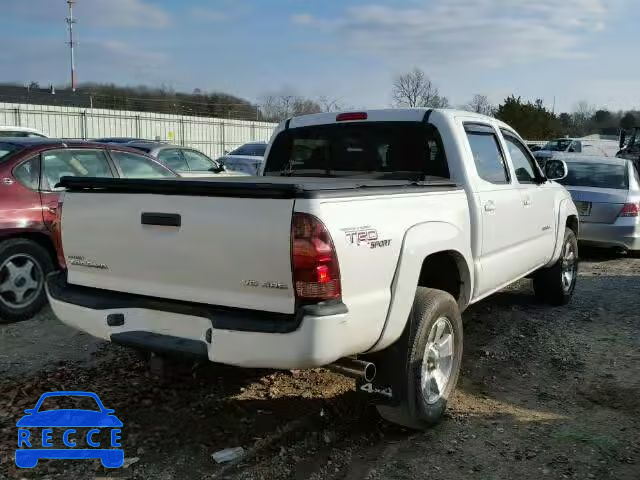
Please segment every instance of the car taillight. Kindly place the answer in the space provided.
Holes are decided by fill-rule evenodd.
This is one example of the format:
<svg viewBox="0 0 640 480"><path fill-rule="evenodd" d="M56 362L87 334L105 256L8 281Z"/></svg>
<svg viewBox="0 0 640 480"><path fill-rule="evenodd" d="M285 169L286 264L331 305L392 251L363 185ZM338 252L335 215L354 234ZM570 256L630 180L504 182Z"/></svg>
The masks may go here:
<svg viewBox="0 0 640 480"><path fill-rule="evenodd" d="M55 217L52 223L51 227L52 235L52 239L56 252L59 265L61 269L66 269L66 262L63 250L62 241L61 223L62 215L63 199L62 194L58 201L57 207L55 211Z"/></svg>
<svg viewBox="0 0 640 480"><path fill-rule="evenodd" d="M622 210L619 215L621 217L638 217L640 213L640 205L637 203L628 203L626 204L625 204Z"/></svg>
<svg viewBox="0 0 640 480"><path fill-rule="evenodd" d="M328 231L322 222L314 216L304 213L294 213L292 223L291 239L292 243L292 259L293 279L296 298L304 302L333 300L341 298L341 284L338 260L332 239Z"/></svg>

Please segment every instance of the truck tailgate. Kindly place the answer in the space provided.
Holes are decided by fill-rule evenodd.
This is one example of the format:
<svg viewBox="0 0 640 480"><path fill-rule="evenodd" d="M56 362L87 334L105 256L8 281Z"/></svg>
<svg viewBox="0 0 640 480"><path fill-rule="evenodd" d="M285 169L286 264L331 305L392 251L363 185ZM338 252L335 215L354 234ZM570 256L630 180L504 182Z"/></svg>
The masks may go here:
<svg viewBox="0 0 640 480"><path fill-rule="evenodd" d="M250 198L182 193L163 194L140 191L131 193L73 189L65 193L61 220L62 242L68 270L68 282L72 284L162 298L240 308L256 309L282 313L293 313L295 304L292 284L290 238L293 198Z"/></svg>

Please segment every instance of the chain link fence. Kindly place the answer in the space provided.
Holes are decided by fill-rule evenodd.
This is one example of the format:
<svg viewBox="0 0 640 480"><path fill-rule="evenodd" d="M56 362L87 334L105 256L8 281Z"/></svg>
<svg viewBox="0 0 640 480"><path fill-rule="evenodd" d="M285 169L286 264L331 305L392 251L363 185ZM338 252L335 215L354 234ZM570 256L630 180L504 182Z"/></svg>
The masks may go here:
<svg viewBox="0 0 640 480"><path fill-rule="evenodd" d="M29 127L37 129L50 137L70 139L91 139L109 137L129 137L170 142L179 145L195 148L213 157L217 157L245 143L252 141L268 141L276 125L273 123L210 117L107 109L0 102L0 125Z"/></svg>

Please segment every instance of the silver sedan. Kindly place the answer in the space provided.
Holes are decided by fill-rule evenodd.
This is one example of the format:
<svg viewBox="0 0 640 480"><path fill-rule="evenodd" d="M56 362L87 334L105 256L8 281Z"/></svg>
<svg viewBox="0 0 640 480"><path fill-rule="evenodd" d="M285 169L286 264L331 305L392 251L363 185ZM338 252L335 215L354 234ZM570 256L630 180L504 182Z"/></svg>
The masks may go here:
<svg viewBox="0 0 640 480"><path fill-rule="evenodd" d="M597 246L622 248L631 251L640 250L640 178L636 169L631 161L617 158L595 157L563 158L567 165L567 176L558 182L563 184L571 194L580 216L581 221L579 239L582 243Z"/></svg>

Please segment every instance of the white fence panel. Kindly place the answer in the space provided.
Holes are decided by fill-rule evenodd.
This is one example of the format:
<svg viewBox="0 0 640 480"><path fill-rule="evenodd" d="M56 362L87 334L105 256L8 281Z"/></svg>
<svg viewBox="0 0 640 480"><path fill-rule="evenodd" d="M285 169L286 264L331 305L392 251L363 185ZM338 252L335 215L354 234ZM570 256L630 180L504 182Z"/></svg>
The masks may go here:
<svg viewBox="0 0 640 480"><path fill-rule="evenodd" d="M150 112L141 112L25 104L0 103L0 125L32 127L42 131L50 137L84 139L107 137L131 137L167 141L180 145L196 148L213 157L219 156L247 142L269 140L276 124L266 122L233 120L215 118L162 114Z"/></svg>

